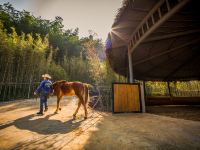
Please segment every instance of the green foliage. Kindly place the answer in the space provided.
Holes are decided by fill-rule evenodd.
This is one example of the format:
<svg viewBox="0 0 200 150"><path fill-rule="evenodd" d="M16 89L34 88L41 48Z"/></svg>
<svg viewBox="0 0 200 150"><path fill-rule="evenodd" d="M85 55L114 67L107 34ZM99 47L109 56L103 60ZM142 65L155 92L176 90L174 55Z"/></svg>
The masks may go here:
<svg viewBox="0 0 200 150"><path fill-rule="evenodd" d="M117 79L116 75L111 69L108 65L108 63L99 55L103 53L104 54L102 50L104 49L103 45L101 41L102 40L96 39L94 38L94 34L92 35L91 35L87 38L83 38L81 42L82 42L83 48L83 54L85 55L86 59L88 62L88 70L90 78L92 83L100 85L111 85L111 83L117 81Z"/></svg>
<svg viewBox="0 0 200 150"><path fill-rule="evenodd" d="M79 57L73 57L69 59L66 58L64 61L63 68L65 68L69 76L69 79L72 81L80 81L88 83L92 83L91 79L89 75L88 68L88 62Z"/></svg>
<svg viewBox="0 0 200 150"><path fill-rule="evenodd" d="M40 17L36 18L28 12L24 10L22 11L18 11L13 8L11 4L7 3L0 6L0 83L5 84L15 83L18 84L26 84L26 88L33 89L28 85L32 85L41 80L41 75L48 72L52 77L53 81L59 80L78 81L97 84L110 85L110 83L117 80L118 76L110 69L105 60L104 47L103 42L96 37L96 33L90 30L90 36L79 39L79 28L64 30L63 27L63 19L58 16L52 21L43 19ZM10 89L8 85L2 86L0 84L0 98L2 98L1 94L9 96ZM16 86L11 88L13 93L17 92Z"/></svg>
<svg viewBox="0 0 200 150"><path fill-rule="evenodd" d="M151 96L170 96L168 95L175 96L199 96L200 86L200 82L198 81L188 81L183 82L183 81L172 82L166 83L168 82L157 82L147 81L149 82L145 82L145 85L146 95ZM169 83L169 87L168 85Z"/></svg>
<svg viewBox="0 0 200 150"><path fill-rule="evenodd" d="M0 37L3 37L0 42L0 57L1 65L0 63L1 77L1 82L14 82L18 81L23 82L29 82L30 78L34 79L38 79L39 77L38 76L39 72L44 68L42 67L41 67L45 60L43 56L44 54L44 49L47 48L43 46L46 45L41 41L39 40L41 39L39 35L38 34L38 38L34 40L32 36L28 34L26 39L25 40L26 35L24 33L20 36L18 36L16 32L14 27L12 28L12 32L11 34L7 34L3 29L1 22L0 21L1 26L0 31Z"/></svg>
<svg viewBox="0 0 200 150"><path fill-rule="evenodd" d="M68 30L64 31L63 29L64 25L62 24L63 20L60 16L55 17L55 20L51 21L43 19L40 17L37 18L30 14L30 12L24 11L18 11L13 8L11 4L7 3L6 4L0 5L0 19L8 33L13 33L12 28L13 27L15 28L18 35L22 35L22 32L26 34L31 34L34 39L42 40L46 39L45 38L47 34L49 39L49 44L55 49L57 48L56 54L53 58L56 62L58 64L62 64L64 60L65 56L70 57L74 56L78 57L80 54L81 48L79 39L78 34L78 27L74 30ZM40 35L40 37L42 39L38 39L38 35Z"/></svg>
<svg viewBox="0 0 200 150"><path fill-rule="evenodd" d="M53 77L52 79L53 81L62 80L69 80L69 79L65 70L60 66L53 63L51 64L50 65L48 69L48 73Z"/></svg>

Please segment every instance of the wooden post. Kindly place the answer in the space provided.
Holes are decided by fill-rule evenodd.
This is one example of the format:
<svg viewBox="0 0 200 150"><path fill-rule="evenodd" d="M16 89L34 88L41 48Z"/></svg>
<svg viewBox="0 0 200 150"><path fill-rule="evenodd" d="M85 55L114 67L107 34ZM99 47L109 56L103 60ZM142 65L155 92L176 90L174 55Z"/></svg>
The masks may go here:
<svg viewBox="0 0 200 150"><path fill-rule="evenodd" d="M132 54L128 49L128 54L129 68L129 82L132 83L133 83L133 71L132 58Z"/></svg>
<svg viewBox="0 0 200 150"><path fill-rule="evenodd" d="M168 82L167 81L168 90L170 98L170 100L172 100L172 96L170 87L170 83Z"/></svg>
<svg viewBox="0 0 200 150"><path fill-rule="evenodd" d="M146 92L145 81L143 81L144 94L144 97L146 101Z"/></svg>
<svg viewBox="0 0 200 150"><path fill-rule="evenodd" d="M142 111L142 113L145 113L146 112L145 105L145 101L144 90L144 86L142 80L140 83L141 99Z"/></svg>
<svg viewBox="0 0 200 150"><path fill-rule="evenodd" d="M30 94L31 90L32 79L33 75L31 75L29 84L28 93L28 100L30 98Z"/></svg>

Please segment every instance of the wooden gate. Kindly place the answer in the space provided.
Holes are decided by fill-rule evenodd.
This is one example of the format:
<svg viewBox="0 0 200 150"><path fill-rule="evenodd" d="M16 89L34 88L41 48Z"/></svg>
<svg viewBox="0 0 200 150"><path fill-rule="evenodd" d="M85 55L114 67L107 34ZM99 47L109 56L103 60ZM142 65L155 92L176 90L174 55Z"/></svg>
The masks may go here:
<svg viewBox="0 0 200 150"><path fill-rule="evenodd" d="M140 92L140 88L139 84L135 83L113 83L112 89L113 93L113 113L124 112L141 112L141 103Z"/></svg>

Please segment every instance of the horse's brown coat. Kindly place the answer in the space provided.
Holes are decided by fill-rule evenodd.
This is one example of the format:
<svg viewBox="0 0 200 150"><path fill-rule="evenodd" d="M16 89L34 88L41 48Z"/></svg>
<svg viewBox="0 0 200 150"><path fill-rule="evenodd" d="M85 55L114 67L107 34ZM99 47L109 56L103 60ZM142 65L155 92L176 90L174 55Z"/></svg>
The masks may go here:
<svg viewBox="0 0 200 150"><path fill-rule="evenodd" d="M73 115L74 119L75 118L77 113L79 109L81 104L84 106L85 114L85 118L87 118L87 109L86 107L89 96L88 98L89 91L88 93L88 85L80 82L67 82L63 80L59 81L57 81L53 83L53 89L54 93L57 97L57 108L55 112L56 113L59 111L57 110L61 110L60 105L60 101L63 96L72 96L76 95L77 96L79 100L77 109L76 110Z"/></svg>

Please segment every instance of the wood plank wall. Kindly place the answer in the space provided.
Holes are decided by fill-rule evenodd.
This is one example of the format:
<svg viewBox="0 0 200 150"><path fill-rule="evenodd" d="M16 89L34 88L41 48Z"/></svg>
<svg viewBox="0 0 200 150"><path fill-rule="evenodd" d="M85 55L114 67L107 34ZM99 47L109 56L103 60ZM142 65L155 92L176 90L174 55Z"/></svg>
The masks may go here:
<svg viewBox="0 0 200 150"><path fill-rule="evenodd" d="M114 83L113 86L113 112L137 112L141 111L140 102L140 95L139 84L126 84Z"/></svg>

